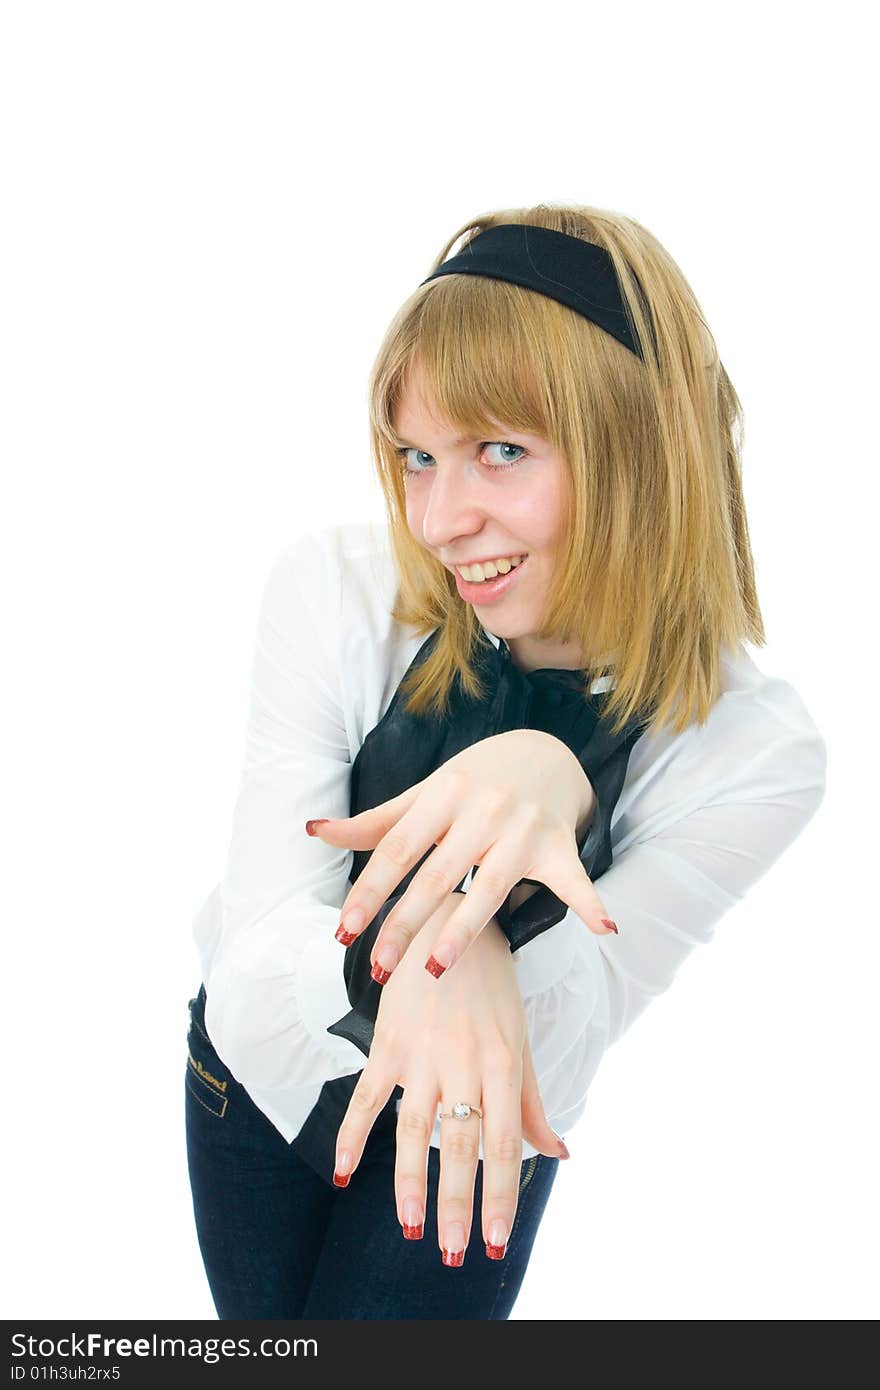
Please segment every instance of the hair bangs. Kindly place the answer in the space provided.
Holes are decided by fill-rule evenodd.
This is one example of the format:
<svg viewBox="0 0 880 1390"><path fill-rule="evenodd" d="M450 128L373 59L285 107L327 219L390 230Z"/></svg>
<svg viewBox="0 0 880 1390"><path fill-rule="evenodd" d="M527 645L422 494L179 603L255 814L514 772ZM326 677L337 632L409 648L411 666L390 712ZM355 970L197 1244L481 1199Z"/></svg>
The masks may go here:
<svg viewBox="0 0 880 1390"><path fill-rule="evenodd" d="M552 439L557 429L552 409L553 383L546 378L547 357L539 349L544 330L535 296L515 285L475 276L459 275L444 277L421 288L406 335L406 352L400 344L395 380L386 384L377 424L390 443L396 443L392 414L407 379L408 369L418 361L430 398L423 402L429 413L438 415L465 435L489 437L500 425Z"/></svg>

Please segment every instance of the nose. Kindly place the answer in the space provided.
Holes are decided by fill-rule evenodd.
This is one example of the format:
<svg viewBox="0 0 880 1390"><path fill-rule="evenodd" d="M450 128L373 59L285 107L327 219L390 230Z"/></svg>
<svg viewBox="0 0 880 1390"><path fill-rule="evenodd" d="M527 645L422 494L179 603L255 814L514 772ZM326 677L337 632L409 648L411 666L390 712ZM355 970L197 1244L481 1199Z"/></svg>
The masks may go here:
<svg viewBox="0 0 880 1390"><path fill-rule="evenodd" d="M485 526L486 513L480 479L468 465L459 468L447 467L438 464L432 472L422 524L425 545L436 551L446 550L456 538L478 533Z"/></svg>

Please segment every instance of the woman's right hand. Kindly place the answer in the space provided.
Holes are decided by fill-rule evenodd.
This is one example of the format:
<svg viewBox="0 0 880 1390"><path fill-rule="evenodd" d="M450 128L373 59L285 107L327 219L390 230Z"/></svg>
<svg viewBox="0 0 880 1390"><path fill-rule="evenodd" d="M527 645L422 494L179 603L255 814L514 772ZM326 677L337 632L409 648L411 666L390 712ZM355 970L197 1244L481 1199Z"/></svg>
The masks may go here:
<svg viewBox="0 0 880 1390"><path fill-rule="evenodd" d="M337 1173L342 1176L355 1170L373 1123L397 1084L404 1089L398 1116L395 1188L398 1218L407 1238L420 1238L425 1212L428 1149L439 1106L446 1112L461 1099L482 1109L484 1115L441 1121L438 1237L445 1264L459 1264L470 1237L481 1122L484 1160L482 1234L491 1258L502 1258L518 1204L523 1136L540 1152L555 1158L567 1157L567 1150L546 1121L531 1056L523 1004L509 943L493 917L453 970L437 981L424 970L419 953L407 952L383 989L370 1052L337 1136ZM424 925L430 947L459 903L454 892Z"/></svg>

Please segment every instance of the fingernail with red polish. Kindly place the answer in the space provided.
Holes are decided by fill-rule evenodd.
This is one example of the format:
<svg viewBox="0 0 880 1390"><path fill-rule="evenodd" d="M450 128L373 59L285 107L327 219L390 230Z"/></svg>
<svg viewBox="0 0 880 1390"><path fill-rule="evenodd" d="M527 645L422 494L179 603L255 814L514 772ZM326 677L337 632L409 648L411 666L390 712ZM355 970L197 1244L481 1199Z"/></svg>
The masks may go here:
<svg viewBox="0 0 880 1390"><path fill-rule="evenodd" d="M352 1166L352 1154L348 1151L343 1151L339 1154L333 1178L334 1185L341 1187L347 1187L350 1179Z"/></svg>
<svg viewBox="0 0 880 1390"><path fill-rule="evenodd" d="M505 1254L508 1234L505 1224L502 1220L496 1219L490 1224L489 1239L486 1243L485 1251L488 1258L495 1260L503 1259Z"/></svg>
<svg viewBox="0 0 880 1390"><path fill-rule="evenodd" d="M371 977L380 985L385 985L391 976L391 972L382 968L377 962L373 966L371 970Z"/></svg>
<svg viewBox="0 0 880 1390"><path fill-rule="evenodd" d="M308 820L305 825L306 833L311 836L316 835L317 831L316 827L317 827L328 822L330 818L321 818Z"/></svg>
<svg viewBox="0 0 880 1390"><path fill-rule="evenodd" d="M420 1203L415 1197L408 1197L404 1199L403 1222L403 1237L408 1240L417 1240L423 1238L423 1215Z"/></svg>
<svg viewBox="0 0 880 1390"><path fill-rule="evenodd" d="M444 943L437 948L436 954L430 955L424 967L436 978L440 978L446 969L450 967L454 960L454 951L448 943Z"/></svg>
<svg viewBox="0 0 880 1390"><path fill-rule="evenodd" d="M619 930L616 924L610 919L601 919L601 924L608 932L612 932L619 935Z"/></svg>
<svg viewBox="0 0 880 1390"><path fill-rule="evenodd" d="M364 923L364 912L360 909L350 909L342 918L335 934L336 939L346 946L352 945Z"/></svg>
<svg viewBox="0 0 880 1390"><path fill-rule="evenodd" d="M376 953L375 964L384 974L386 979L397 966L400 959L399 949L392 943L386 941L379 946ZM379 977L374 974L374 979ZM379 983L385 983L384 979Z"/></svg>
<svg viewBox="0 0 880 1390"><path fill-rule="evenodd" d="M448 1227L446 1233L447 1245L442 1248L442 1263L449 1267L460 1267L463 1263L465 1251L465 1235L464 1228L461 1223L455 1222Z"/></svg>

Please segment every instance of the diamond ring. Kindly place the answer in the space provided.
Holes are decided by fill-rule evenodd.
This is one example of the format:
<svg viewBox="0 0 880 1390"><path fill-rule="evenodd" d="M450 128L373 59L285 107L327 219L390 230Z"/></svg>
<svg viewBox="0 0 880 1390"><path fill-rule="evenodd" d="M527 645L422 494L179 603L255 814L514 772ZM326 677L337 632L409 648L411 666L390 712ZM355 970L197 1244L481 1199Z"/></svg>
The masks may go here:
<svg viewBox="0 0 880 1390"><path fill-rule="evenodd" d="M482 1112L480 1108L463 1102L455 1102L450 1112L441 1112L438 1119L452 1118L463 1120L468 1119L472 1113L482 1117Z"/></svg>

